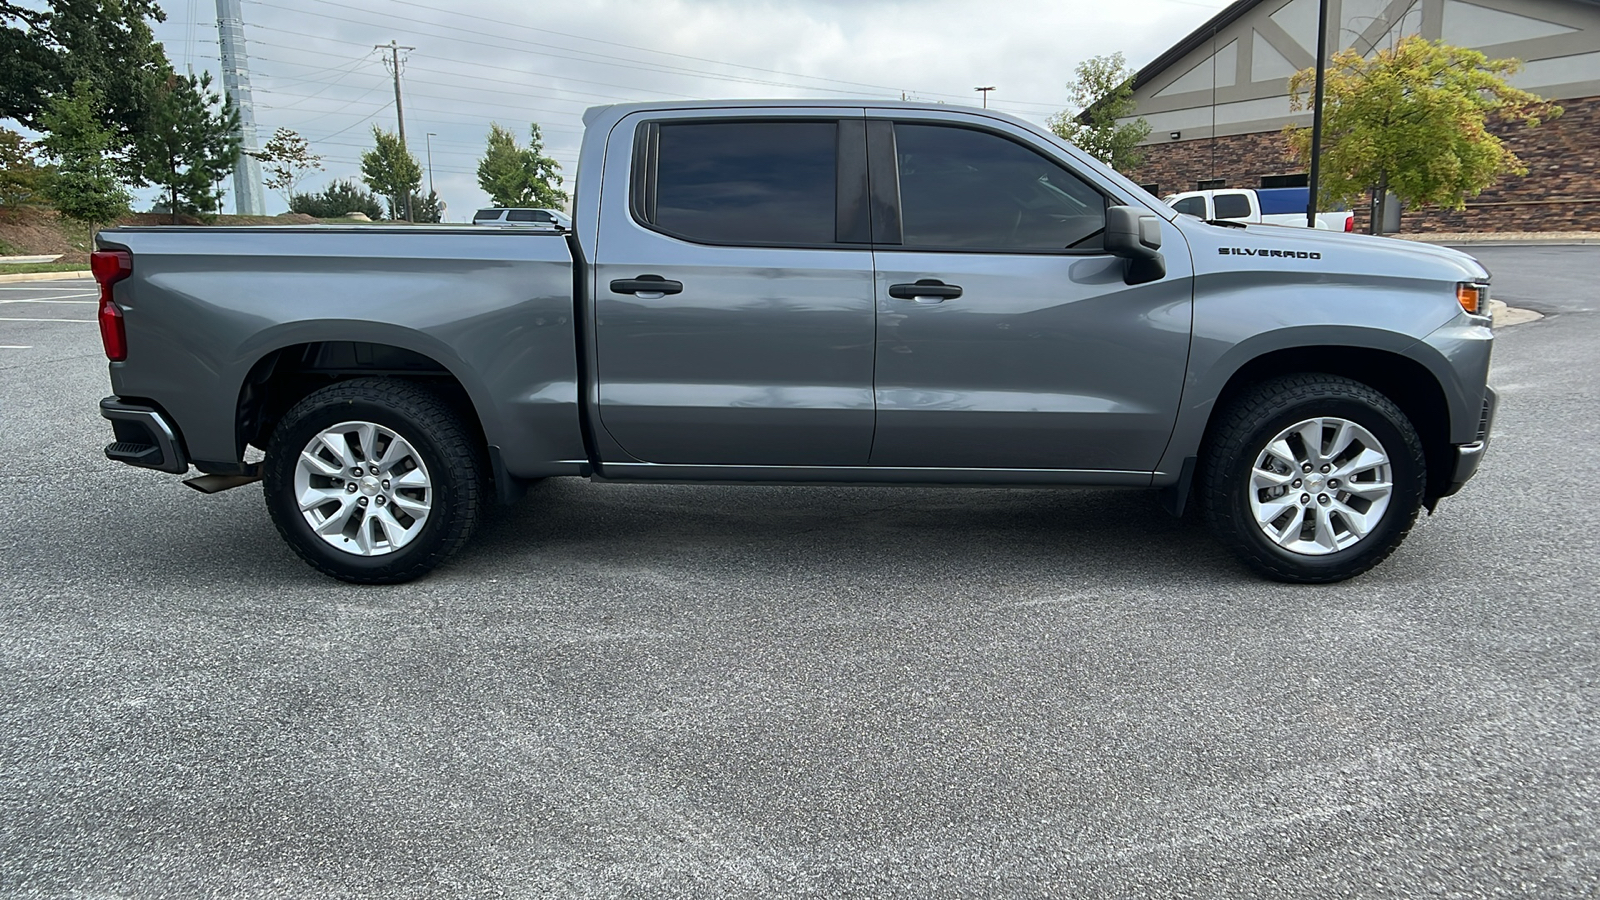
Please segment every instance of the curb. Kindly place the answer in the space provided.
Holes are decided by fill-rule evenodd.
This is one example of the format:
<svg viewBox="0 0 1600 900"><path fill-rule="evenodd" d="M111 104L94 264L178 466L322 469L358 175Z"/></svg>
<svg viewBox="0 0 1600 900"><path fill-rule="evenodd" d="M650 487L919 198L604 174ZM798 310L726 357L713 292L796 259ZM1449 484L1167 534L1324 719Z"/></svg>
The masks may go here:
<svg viewBox="0 0 1600 900"><path fill-rule="evenodd" d="M1490 308L1494 328L1500 328L1518 325L1544 318L1544 315L1533 310L1510 307L1502 301L1490 299Z"/></svg>
<svg viewBox="0 0 1600 900"><path fill-rule="evenodd" d="M1600 244L1600 234L1579 232L1543 234L1536 233L1428 234L1402 234L1385 236L1422 243L1457 245L1515 245L1536 244L1559 245L1579 245Z"/></svg>
<svg viewBox="0 0 1600 900"><path fill-rule="evenodd" d="M9 274L0 274L0 283L6 283L86 279L91 277L91 273L87 270L67 272L19 273Z"/></svg>

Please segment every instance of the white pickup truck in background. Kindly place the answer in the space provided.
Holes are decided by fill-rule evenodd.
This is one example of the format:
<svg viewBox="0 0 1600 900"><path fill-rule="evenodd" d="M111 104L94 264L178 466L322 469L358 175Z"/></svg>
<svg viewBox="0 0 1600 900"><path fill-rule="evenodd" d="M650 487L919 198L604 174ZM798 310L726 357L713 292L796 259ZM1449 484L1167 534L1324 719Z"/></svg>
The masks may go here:
<svg viewBox="0 0 1600 900"><path fill-rule="evenodd" d="M1223 189L1187 192L1165 196L1162 200L1179 212L1209 221L1219 220L1304 227L1306 222L1306 210L1310 189L1303 187L1263 189ZM1317 229L1350 232L1354 230L1353 213L1349 211L1317 212Z"/></svg>

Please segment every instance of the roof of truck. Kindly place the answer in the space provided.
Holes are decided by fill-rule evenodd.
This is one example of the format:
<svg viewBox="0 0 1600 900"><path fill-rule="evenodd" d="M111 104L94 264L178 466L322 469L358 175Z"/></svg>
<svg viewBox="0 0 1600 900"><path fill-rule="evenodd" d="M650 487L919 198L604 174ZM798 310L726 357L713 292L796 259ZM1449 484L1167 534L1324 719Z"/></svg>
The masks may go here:
<svg viewBox="0 0 1600 900"><path fill-rule="evenodd" d="M772 98L768 99L747 98L671 101L639 101L604 105L587 108L582 120L586 126L602 115L614 115L617 119L636 111L656 111L690 109L769 108L860 109L864 108L939 111L956 111L989 115L996 118L1013 119L1013 117L995 110L961 104L950 104L907 101L893 101L870 98Z"/></svg>

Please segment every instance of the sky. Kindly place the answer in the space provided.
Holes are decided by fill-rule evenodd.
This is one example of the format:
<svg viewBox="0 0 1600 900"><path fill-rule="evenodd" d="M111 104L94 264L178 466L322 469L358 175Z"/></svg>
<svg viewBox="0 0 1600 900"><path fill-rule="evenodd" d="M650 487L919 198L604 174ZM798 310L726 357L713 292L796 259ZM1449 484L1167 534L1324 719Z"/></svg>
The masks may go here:
<svg viewBox="0 0 1600 900"><path fill-rule="evenodd" d="M540 124L546 148L570 179L575 170L585 108L623 101L719 98L803 97L901 99L981 105L975 86L994 86L988 105L1039 123L1067 105L1066 85L1081 60L1121 50L1137 70L1229 4L1224 0L676 0L242 0L259 142L281 126L297 130L323 158L326 172L312 172L298 189L317 190L333 179L359 178L359 155L371 146L371 123L395 129L394 86L377 43L415 47L402 53L402 94L408 147L431 172L434 186L447 205L446 220L464 221L489 200L476 184L475 170L492 120L526 138L530 122ZM163 0L166 21L154 27L176 69L213 72L220 91L215 0ZM267 212L286 210L286 200L267 191Z"/></svg>

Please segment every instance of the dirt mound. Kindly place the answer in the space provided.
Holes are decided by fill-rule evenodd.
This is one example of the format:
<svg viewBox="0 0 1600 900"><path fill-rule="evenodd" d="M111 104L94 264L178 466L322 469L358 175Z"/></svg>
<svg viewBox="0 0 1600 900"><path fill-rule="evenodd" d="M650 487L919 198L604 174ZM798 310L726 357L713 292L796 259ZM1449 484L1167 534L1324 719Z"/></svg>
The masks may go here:
<svg viewBox="0 0 1600 900"><path fill-rule="evenodd" d="M29 206L0 207L0 244L5 255L86 254L89 237L88 229L61 220L53 209ZM69 258L62 261L71 262L76 260Z"/></svg>

